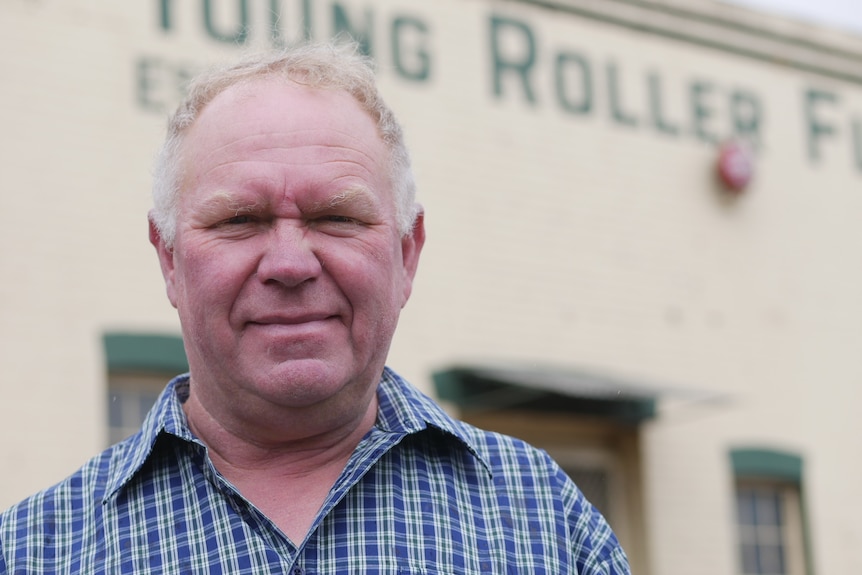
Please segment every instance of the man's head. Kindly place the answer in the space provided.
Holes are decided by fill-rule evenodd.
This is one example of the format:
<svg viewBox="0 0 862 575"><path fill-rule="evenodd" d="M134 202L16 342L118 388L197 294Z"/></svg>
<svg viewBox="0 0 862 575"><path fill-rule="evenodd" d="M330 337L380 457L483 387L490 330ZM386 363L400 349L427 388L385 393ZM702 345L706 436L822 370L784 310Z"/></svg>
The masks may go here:
<svg viewBox="0 0 862 575"><path fill-rule="evenodd" d="M158 253L170 301L178 310L192 377L192 397L215 421L246 434L248 425L279 434L320 433L368 413L400 312L409 297L424 237L421 211L412 203L413 185L399 127L373 87L369 67L353 54L315 47L234 67L197 82L172 123L163 170L172 184L156 190L157 206L151 216L150 237Z"/></svg>
<svg viewBox="0 0 862 575"><path fill-rule="evenodd" d="M182 185L181 152L183 140L188 129L195 121L203 108L220 93L234 85L251 82L266 77L280 77L308 87L345 91L352 96L376 123L381 137L389 151L391 176L395 194L399 230L403 235L410 232L418 212L415 202L415 184L409 155L399 123L377 89L372 61L359 53L356 44L334 42L326 44L304 44L284 50L250 56L240 61L204 72L190 84L187 95L169 121L166 139L156 159L153 186L154 207L150 217L169 246L173 242L177 216L177 203Z"/></svg>

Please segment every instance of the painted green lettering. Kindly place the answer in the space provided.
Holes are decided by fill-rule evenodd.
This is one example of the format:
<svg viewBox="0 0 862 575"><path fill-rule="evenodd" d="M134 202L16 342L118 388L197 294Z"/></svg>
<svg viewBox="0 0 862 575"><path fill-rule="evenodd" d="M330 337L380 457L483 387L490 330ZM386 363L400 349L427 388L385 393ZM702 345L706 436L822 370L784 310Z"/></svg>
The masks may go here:
<svg viewBox="0 0 862 575"><path fill-rule="evenodd" d="M248 26L248 5L247 0L239 0L237 5L240 19L239 23L235 26L233 31L225 33L217 29L214 21L212 4L214 0L204 0L203 6L204 12L204 20L206 31L211 38L220 42L235 44L243 44L247 41L249 29Z"/></svg>
<svg viewBox="0 0 862 575"><path fill-rule="evenodd" d="M636 126L638 122L637 118L624 110L622 106L617 65L613 62L607 63L607 71L608 91L609 101L612 117L616 123L629 126Z"/></svg>
<svg viewBox="0 0 862 575"><path fill-rule="evenodd" d="M373 36L373 15L370 9L364 12L364 29L359 29L353 26L345 8L337 2L332 5L333 13L334 31L336 35L342 32L349 34L359 45L362 52L367 55L373 55L373 47L371 43Z"/></svg>
<svg viewBox="0 0 862 575"><path fill-rule="evenodd" d="M490 30L491 52L493 60L493 80L494 94L500 99L503 95L503 77L511 72L520 79L526 99L532 104L537 102L531 85L530 76L536 61L536 44L533 32L526 23L516 20L495 15L492 15L490 21ZM503 41L503 35L508 33L515 36L516 40L520 40L520 57L508 57L504 54Z"/></svg>
<svg viewBox="0 0 862 575"><path fill-rule="evenodd" d="M164 111L164 104L153 99L153 93L156 89L157 83L156 81L157 75L153 73L155 68L161 67L162 63L159 60L143 57L138 60L136 67L136 99L139 106L149 111L158 112Z"/></svg>
<svg viewBox="0 0 862 575"><path fill-rule="evenodd" d="M680 132L678 126L668 123L664 116L662 101L662 90L661 79L657 73L650 73L648 77L648 89L650 113L653 125L660 132L671 135L676 135Z"/></svg>
<svg viewBox="0 0 862 575"><path fill-rule="evenodd" d="M717 143L718 139L716 135L709 131L707 126L708 122L713 116L713 108L709 107L706 99L712 92L713 86L707 82L697 81L690 85L690 100L694 132L697 137L702 141L710 143Z"/></svg>
<svg viewBox="0 0 862 575"><path fill-rule="evenodd" d="M584 57L575 53L557 53L555 68L555 81L557 98L564 111L580 115L589 113L592 108L592 88L591 71L589 63ZM568 89L573 83L581 89L573 98ZM574 75L571 81L566 81ZM567 73L571 69L571 74Z"/></svg>
<svg viewBox="0 0 862 575"><path fill-rule="evenodd" d="M862 121L857 118L853 122L853 131L854 153L856 168L862 173Z"/></svg>
<svg viewBox="0 0 862 575"><path fill-rule="evenodd" d="M760 146L760 130L762 110L759 98L754 94L741 91L736 91L731 94L730 109L733 126L733 132L735 136L747 142L755 149Z"/></svg>
<svg viewBox="0 0 862 575"><path fill-rule="evenodd" d="M135 83L136 101L141 108L149 112L163 113L177 104L185 94L189 80L198 71L194 67L150 57L140 57L135 64Z"/></svg>
<svg viewBox="0 0 862 575"><path fill-rule="evenodd" d="M813 89L808 89L805 94L805 118L807 123L808 133L808 151L810 160L820 160L820 149L819 145L820 139L826 136L830 136L836 134L836 129L833 125L822 122L817 116L815 109L821 101L831 104L836 104L838 100L837 94Z"/></svg>
<svg viewBox="0 0 862 575"><path fill-rule="evenodd" d="M270 28L270 38L273 46L280 47L284 46L285 42L281 29L282 21L281 4L281 0L270 0L269 12Z"/></svg>
<svg viewBox="0 0 862 575"><path fill-rule="evenodd" d="M160 0L159 4L160 6L160 22L161 28L165 31L170 30L171 26L171 12L170 8L171 0Z"/></svg>
<svg viewBox="0 0 862 575"><path fill-rule="evenodd" d="M303 35L304 39L309 40L313 38L312 2L313 0L303 0L302 4L303 24Z"/></svg>
<svg viewBox="0 0 862 575"><path fill-rule="evenodd" d="M411 81L427 81L430 76L431 66L431 60L426 41L428 32L428 26L418 18L404 17L397 17L392 21L391 39L393 58L396 72L400 76ZM405 35L410 31L414 32L408 36L415 38L413 44L414 48L410 53L410 58L406 57L404 46L405 42ZM412 65L408 65L407 60L412 61Z"/></svg>

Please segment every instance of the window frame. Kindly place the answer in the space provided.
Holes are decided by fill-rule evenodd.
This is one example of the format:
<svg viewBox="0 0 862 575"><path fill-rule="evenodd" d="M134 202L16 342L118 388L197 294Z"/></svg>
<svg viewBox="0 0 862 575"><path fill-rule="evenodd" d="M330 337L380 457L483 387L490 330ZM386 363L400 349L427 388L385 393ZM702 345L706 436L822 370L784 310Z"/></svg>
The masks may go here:
<svg viewBox="0 0 862 575"><path fill-rule="evenodd" d="M805 510L803 484L803 461L800 455L766 448L736 448L729 451L734 478L734 496L737 563L740 575L758 575L744 571L743 546L752 539L756 542L758 537L756 533L751 539L745 535L750 525L743 524L740 515L739 499L741 490L757 490L763 493L772 492L779 498L782 517L781 531L785 570L788 575L809 575L813 574L810 540Z"/></svg>

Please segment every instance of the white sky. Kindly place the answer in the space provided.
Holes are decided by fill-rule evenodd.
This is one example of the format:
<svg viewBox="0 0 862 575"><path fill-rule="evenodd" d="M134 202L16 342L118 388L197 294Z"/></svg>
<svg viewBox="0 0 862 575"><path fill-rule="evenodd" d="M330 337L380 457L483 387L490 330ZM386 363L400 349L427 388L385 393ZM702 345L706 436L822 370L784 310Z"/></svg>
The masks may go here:
<svg viewBox="0 0 862 575"><path fill-rule="evenodd" d="M724 0L730 2L746 5L758 9L775 12L784 15L846 29L862 35L862 0Z"/></svg>

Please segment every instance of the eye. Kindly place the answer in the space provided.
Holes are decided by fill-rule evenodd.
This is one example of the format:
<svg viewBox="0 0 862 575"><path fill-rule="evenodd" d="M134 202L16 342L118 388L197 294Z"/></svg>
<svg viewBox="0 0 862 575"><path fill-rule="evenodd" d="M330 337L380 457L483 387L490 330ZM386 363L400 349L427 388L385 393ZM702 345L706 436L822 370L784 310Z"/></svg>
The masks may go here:
<svg viewBox="0 0 862 575"><path fill-rule="evenodd" d="M358 233L365 226L360 220L346 215L338 214L325 214L317 217L310 221L310 225L315 229L324 233L335 236L352 236Z"/></svg>
<svg viewBox="0 0 862 575"><path fill-rule="evenodd" d="M224 225L228 226L233 225L239 225L251 223L255 220L251 215L236 215L223 221L220 225Z"/></svg>
<svg viewBox="0 0 862 575"><path fill-rule="evenodd" d="M357 223L356 220L347 216L339 215L328 215L321 219L326 222L348 224L353 224Z"/></svg>
<svg viewBox="0 0 862 575"><path fill-rule="evenodd" d="M259 228L263 221L259 215L253 214L235 214L226 217L220 220L211 227L223 234L228 234L232 236L241 235L252 233Z"/></svg>

